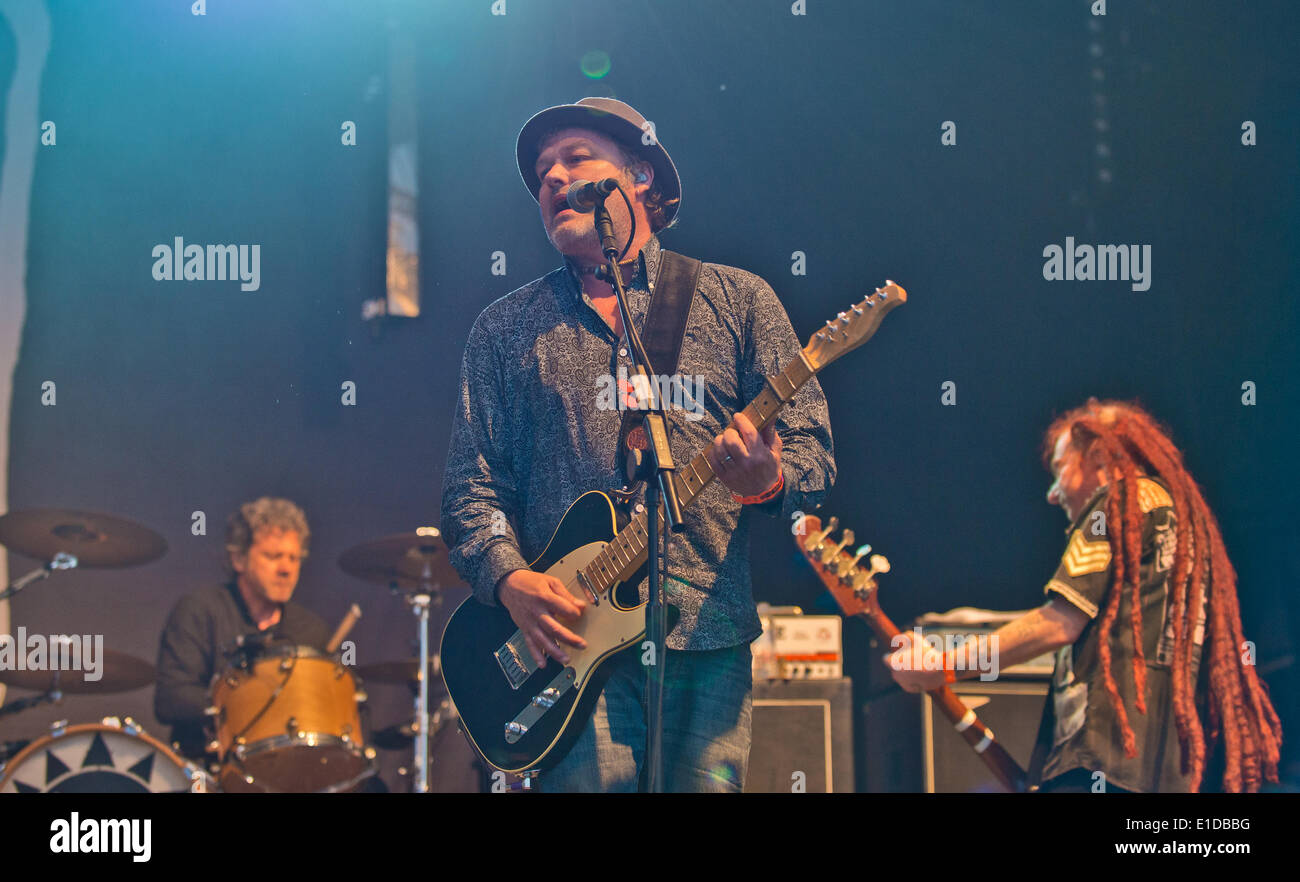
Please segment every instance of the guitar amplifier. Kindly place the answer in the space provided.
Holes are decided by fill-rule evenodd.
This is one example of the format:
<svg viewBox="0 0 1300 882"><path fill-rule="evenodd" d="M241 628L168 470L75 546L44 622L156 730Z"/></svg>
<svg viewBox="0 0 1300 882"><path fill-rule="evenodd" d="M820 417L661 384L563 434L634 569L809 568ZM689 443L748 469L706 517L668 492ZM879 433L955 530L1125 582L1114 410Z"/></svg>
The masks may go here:
<svg viewBox="0 0 1300 882"><path fill-rule="evenodd" d="M972 709L996 736L1003 747L1023 769L1029 765L1049 688L1048 682L981 682L976 680L959 682L953 688L962 702ZM925 792L1005 792L988 768L926 694L923 698L923 745Z"/></svg>
<svg viewBox="0 0 1300 882"><path fill-rule="evenodd" d="M842 617L835 615L771 614L760 614L763 633L752 645L754 677L756 681L764 679L839 679L843 676Z"/></svg>
<svg viewBox="0 0 1300 882"><path fill-rule="evenodd" d="M854 787L851 679L843 678L832 680L755 681L753 695L752 741L744 793L807 793L852 792Z"/></svg>

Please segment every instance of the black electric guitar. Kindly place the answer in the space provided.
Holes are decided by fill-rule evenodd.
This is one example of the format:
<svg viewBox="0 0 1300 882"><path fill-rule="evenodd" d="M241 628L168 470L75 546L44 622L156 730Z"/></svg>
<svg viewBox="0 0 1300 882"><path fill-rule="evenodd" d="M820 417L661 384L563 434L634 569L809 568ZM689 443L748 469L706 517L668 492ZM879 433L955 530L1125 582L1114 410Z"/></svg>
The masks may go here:
<svg viewBox="0 0 1300 882"><path fill-rule="evenodd" d="M464 729L477 751L495 768L514 773L546 768L560 760L580 733L610 672L606 663L613 655L640 642L645 634L645 612L637 593L648 556L648 520L645 512L634 515L618 530L614 503L604 492L590 491L577 499L562 518L545 550L529 567L561 580L572 594L588 598L588 606L572 630L587 642L586 650L567 649L571 662L565 667L549 657L540 667L527 648L523 636L504 608L484 605L471 598L460 605L447 624L441 646L441 672ZM805 347L743 411L758 431L774 420L783 406L822 368L872 337L887 313L907 300L905 290L890 281L816 332ZM703 452L674 473L675 489L684 510L715 477Z"/></svg>

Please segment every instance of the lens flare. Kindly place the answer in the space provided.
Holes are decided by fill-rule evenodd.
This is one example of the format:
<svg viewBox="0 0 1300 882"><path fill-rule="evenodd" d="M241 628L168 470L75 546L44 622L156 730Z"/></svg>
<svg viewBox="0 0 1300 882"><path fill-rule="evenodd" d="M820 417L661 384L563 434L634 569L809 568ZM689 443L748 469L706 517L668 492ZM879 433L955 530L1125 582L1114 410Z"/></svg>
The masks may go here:
<svg viewBox="0 0 1300 882"><path fill-rule="evenodd" d="M580 67L583 74L590 79L596 80L604 78L611 70L611 62L609 54L602 50L591 50L583 55L580 61Z"/></svg>
<svg viewBox="0 0 1300 882"><path fill-rule="evenodd" d="M709 775L714 781L725 784L738 784L739 778L734 765L725 762L715 766L709 770Z"/></svg>

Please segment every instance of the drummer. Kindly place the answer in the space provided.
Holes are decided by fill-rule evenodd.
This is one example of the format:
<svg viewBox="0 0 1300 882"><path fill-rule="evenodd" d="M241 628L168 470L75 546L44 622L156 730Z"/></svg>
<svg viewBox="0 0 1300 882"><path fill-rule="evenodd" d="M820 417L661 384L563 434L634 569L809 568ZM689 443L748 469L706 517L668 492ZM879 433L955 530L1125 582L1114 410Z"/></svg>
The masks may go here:
<svg viewBox="0 0 1300 882"><path fill-rule="evenodd" d="M159 722L172 725L172 740L183 755L196 760L204 754L210 687L213 676L227 664L227 653L243 637L260 634L267 642L286 643L323 650L332 636L325 620L291 600L298 581L301 563L308 553L310 532L304 512L288 499L264 497L242 505L229 517L226 540L228 580L184 596L171 611L161 636L154 707Z"/></svg>

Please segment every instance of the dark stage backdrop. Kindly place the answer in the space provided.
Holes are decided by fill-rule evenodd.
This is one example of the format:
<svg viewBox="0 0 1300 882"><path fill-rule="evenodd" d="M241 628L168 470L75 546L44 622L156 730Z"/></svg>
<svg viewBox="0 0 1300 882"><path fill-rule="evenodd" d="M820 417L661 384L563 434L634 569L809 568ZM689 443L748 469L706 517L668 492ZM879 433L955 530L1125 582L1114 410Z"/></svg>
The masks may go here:
<svg viewBox="0 0 1300 882"><path fill-rule="evenodd" d="M437 522L451 411L467 329L487 303L558 265L513 163L514 136L531 112L594 93L626 99L653 120L685 183L680 224L661 238L668 248L760 273L779 293L801 338L889 277L912 295L868 345L824 373L841 475L824 509L892 559L881 603L896 621L962 604L1018 609L1036 605L1063 545L1063 515L1043 500L1049 481L1037 455L1049 419L1091 395L1140 399L1172 429L1219 519L1240 577L1243 617L1290 733L1300 732L1295 669L1297 329L1297 25L1291 3L1111 2L1106 16L1091 16L1088 3L809 2L798 16L788 0L510 1L500 16L488 0L433 4L211 3L200 17L186 3L50 4L51 44L40 90L39 120L57 124L57 144L39 147L30 204L26 319L13 389L8 508L53 506L119 512L164 534L169 554L141 569L76 572L31 589L12 602L12 623L40 633L103 633L108 647L152 659L165 614L181 595L220 578L224 518L238 503L263 494L286 495L305 507L314 531L297 598L334 623L353 600L365 611L354 636L360 665L408 655L415 621L399 600L344 575L334 561L353 544ZM362 302L383 295L387 214L388 28L417 37L421 316L364 322ZM154 281L152 249L179 236L187 242L260 245L260 288L248 292L232 281ZM1121 281L1046 281L1043 248L1075 242L1151 246L1149 290ZM818 582L795 556L788 523L770 522L755 532L756 599L820 607ZM52 719L131 714L156 733L150 689L0 719L0 740L36 736ZM468 752L451 732L434 753L434 786L450 790L476 787ZM403 688L371 688L377 726L410 712ZM866 681L865 627L849 624L850 674ZM0 82L8 89L14 47L0 18ZM393 787L404 755L387 755L383 772ZM56 382L56 406L41 405L44 381ZM206 513L207 535L192 535L193 512ZM345 121L356 123L356 146L340 143ZM1242 144L1243 122L1254 122L1258 143ZM356 406L341 403L346 381L355 382ZM505 253L506 275L493 275L494 251ZM33 564L11 555L13 576Z"/></svg>

